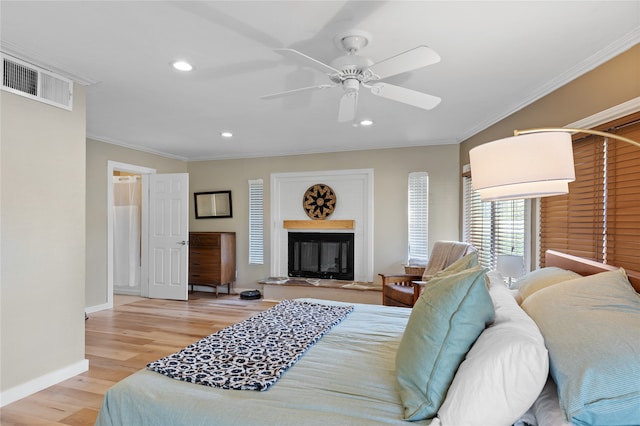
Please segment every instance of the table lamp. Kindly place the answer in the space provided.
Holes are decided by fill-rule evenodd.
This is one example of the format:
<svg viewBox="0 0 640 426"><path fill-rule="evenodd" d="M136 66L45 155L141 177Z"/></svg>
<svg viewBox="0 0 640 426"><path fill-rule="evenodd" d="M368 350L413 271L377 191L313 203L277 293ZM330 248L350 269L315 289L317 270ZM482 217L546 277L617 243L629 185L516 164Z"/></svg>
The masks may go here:
<svg viewBox="0 0 640 426"><path fill-rule="evenodd" d="M503 277L508 278L508 286L511 287L513 278L518 278L524 274L524 262L522 256L512 255L497 255L497 265L496 269Z"/></svg>

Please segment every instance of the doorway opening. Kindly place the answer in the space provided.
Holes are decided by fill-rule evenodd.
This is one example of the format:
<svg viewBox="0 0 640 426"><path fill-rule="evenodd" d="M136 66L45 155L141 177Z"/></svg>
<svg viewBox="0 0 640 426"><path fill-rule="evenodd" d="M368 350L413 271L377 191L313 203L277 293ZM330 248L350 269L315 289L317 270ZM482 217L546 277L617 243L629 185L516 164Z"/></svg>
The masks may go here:
<svg viewBox="0 0 640 426"><path fill-rule="evenodd" d="M142 208L142 182L141 175L115 170L113 177L114 206L112 210L113 220L113 280L114 294L140 295L141 273L141 230L142 218L141 214Z"/></svg>
<svg viewBox="0 0 640 426"><path fill-rule="evenodd" d="M148 180L144 177L157 171L146 167L112 161L108 161L107 174L107 306L113 307L113 293L140 296L147 296L147 276L147 260L145 255L147 227L147 191Z"/></svg>

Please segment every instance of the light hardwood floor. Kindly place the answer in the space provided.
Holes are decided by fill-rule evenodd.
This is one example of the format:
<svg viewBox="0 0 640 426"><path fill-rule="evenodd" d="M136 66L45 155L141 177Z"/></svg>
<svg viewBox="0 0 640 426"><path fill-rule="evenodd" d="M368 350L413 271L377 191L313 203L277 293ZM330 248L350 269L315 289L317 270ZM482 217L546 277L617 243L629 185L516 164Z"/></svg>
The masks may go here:
<svg viewBox="0 0 640 426"><path fill-rule="evenodd" d="M85 339L85 351L89 364L89 371L1 408L0 422L3 426L16 425L93 425L97 416L105 393L109 387L145 366L150 362L177 351L203 337L270 307L276 303L259 300L249 301L241 300L235 295L221 295L216 299L214 295L196 292L191 294L188 302L138 298L127 296L117 296L112 310L107 310L91 314L86 322Z"/></svg>

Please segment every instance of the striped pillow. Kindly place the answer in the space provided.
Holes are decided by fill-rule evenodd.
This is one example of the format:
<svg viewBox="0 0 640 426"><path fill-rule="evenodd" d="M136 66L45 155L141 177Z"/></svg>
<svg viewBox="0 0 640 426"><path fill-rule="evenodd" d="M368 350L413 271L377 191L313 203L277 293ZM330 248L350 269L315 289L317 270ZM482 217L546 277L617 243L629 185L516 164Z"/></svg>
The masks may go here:
<svg viewBox="0 0 640 426"><path fill-rule="evenodd" d="M619 269L563 282L538 291L530 296L523 302L522 307L535 321L543 334L550 356L550 372L557 385L560 405L568 420L578 425L595 424L603 426L637 424L640 419L640 297L631 286L623 269Z"/></svg>

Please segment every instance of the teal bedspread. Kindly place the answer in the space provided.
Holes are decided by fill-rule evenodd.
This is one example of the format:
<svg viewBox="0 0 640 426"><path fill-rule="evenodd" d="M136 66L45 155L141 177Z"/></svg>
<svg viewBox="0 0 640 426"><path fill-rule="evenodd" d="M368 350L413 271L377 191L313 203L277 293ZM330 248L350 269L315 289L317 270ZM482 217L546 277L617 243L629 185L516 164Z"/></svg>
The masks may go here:
<svg viewBox="0 0 640 426"><path fill-rule="evenodd" d="M132 425L176 426L183 425L335 425L393 424L406 426L407 422L402 420L403 409L396 386L395 369L395 354L410 313L410 309L356 304L353 312L341 323L333 328L317 343L266 392L221 389L178 381L148 370L142 370L116 384L106 393L96 426ZM303 299L320 303L342 304L338 302ZM430 424L426 421L413 424Z"/></svg>

